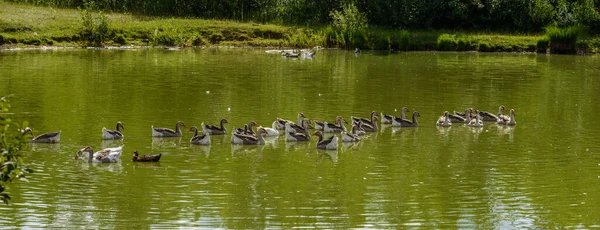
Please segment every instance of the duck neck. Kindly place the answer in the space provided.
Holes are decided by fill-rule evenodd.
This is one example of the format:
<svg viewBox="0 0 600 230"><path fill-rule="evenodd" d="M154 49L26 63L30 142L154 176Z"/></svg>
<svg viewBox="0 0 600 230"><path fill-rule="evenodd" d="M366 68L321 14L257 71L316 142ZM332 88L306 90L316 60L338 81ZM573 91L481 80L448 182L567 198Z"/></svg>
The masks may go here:
<svg viewBox="0 0 600 230"><path fill-rule="evenodd" d="M263 144L265 143L264 138L261 131L265 132L263 131L265 130L259 130L259 132L258 130L256 134L257 136L258 142L259 144Z"/></svg>
<svg viewBox="0 0 600 230"><path fill-rule="evenodd" d="M302 126L303 125L302 122L302 115L300 114L299 113L297 119L298 123L296 123Z"/></svg>
<svg viewBox="0 0 600 230"><path fill-rule="evenodd" d="M317 143L321 143L323 140L323 136L321 135L316 135L318 136L318 140Z"/></svg>
<svg viewBox="0 0 600 230"><path fill-rule="evenodd" d="M198 136L198 129L196 128L194 128L194 137Z"/></svg>
<svg viewBox="0 0 600 230"><path fill-rule="evenodd" d="M86 152L88 153L88 162L91 163L93 162L93 151L89 150L91 151Z"/></svg>
<svg viewBox="0 0 600 230"><path fill-rule="evenodd" d="M499 107L498 114L498 116L499 118L502 114L502 107Z"/></svg>
<svg viewBox="0 0 600 230"><path fill-rule="evenodd" d="M176 133L181 134L180 123L177 123L176 126L176 130L175 131Z"/></svg>
<svg viewBox="0 0 600 230"><path fill-rule="evenodd" d="M405 119L405 110L404 107L401 111L401 119Z"/></svg>
<svg viewBox="0 0 600 230"><path fill-rule="evenodd" d="M449 119L449 115L447 112L444 117L444 125L449 125L450 121Z"/></svg>
<svg viewBox="0 0 600 230"><path fill-rule="evenodd" d="M418 124L418 122L416 118L417 116L416 117L417 113L415 113L417 112L413 113L412 120L414 124Z"/></svg>
<svg viewBox="0 0 600 230"><path fill-rule="evenodd" d="M276 130L277 128L277 121L274 121L272 124L272 129Z"/></svg>
<svg viewBox="0 0 600 230"><path fill-rule="evenodd" d="M221 130L225 130L224 125L225 120L221 120L220 125ZM246 130L247 132L247 129Z"/></svg>
<svg viewBox="0 0 600 230"><path fill-rule="evenodd" d="M120 131L121 124L119 123L117 123L116 127L116 131L117 131L121 132Z"/></svg>

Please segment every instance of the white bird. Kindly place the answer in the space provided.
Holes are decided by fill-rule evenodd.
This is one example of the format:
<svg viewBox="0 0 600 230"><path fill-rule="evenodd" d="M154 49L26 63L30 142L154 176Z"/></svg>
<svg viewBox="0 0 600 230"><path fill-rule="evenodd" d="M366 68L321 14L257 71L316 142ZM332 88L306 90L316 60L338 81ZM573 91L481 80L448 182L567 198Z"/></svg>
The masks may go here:
<svg viewBox="0 0 600 230"><path fill-rule="evenodd" d="M114 163L119 161L121 156L123 146L112 148L107 148L100 151L94 153L91 147L89 146L78 151L75 156L75 159L80 159L88 161L90 163Z"/></svg>

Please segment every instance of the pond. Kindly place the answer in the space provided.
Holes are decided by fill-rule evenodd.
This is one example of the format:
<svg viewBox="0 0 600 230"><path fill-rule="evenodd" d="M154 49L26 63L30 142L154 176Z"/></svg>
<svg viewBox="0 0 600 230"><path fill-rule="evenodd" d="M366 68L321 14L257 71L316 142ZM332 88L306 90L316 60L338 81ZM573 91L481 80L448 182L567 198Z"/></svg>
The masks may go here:
<svg viewBox="0 0 600 230"><path fill-rule="evenodd" d="M365 52L356 56L353 52L331 50L321 51L312 59L287 58L258 49L210 49L64 50L0 51L0 95L13 94L11 111L18 120L27 120L37 133L61 130L61 142L57 144L33 144L23 152L26 163L36 171L25 181L13 182L8 190L13 199L11 205L0 205L0 225L27 228L49 227L128 228L174 228L178 227L211 228L444 228L600 228L600 131L600 58L596 56L557 56L553 55L421 52L386 54ZM316 150L314 140L309 143L288 143L283 136L270 139L264 146L239 146L230 144L230 134L212 137L211 146L193 146L188 142L193 134L185 131L182 138L151 138L151 126L174 128L177 121L183 121L188 128L203 123L216 125L222 117L228 119L227 132L252 120L268 128L277 117L294 120L301 111L310 119L333 121L338 114L350 121L350 116L368 117L372 110L398 116L402 107L420 112L418 128L400 128L385 126L354 144L341 143L337 151ZM462 111L470 107L495 113L500 105L515 110L517 125L510 127L487 123L481 129L455 123L451 128L439 128L434 124L444 111ZM90 164L74 159L75 152L86 146L98 149L124 145L120 163ZM117 121L123 121L125 138L121 141L102 141L102 127L114 129ZM131 155L136 150L143 154L164 154L158 163L131 162Z"/></svg>

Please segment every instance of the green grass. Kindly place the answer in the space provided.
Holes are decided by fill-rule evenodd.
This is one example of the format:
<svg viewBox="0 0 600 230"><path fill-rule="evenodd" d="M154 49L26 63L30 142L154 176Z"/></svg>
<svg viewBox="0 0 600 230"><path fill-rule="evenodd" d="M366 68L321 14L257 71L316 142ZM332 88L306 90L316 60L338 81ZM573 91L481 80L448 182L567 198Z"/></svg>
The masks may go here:
<svg viewBox="0 0 600 230"><path fill-rule="evenodd" d="M546 27L546 36L548 37L550 44L550 52L553 53L566 54L570 54L577 53L577 47L578 39L583 33L583 29L579 27L575 26L564 28L552 27Z"/></svg>
<svg viewBox="0 0 600 230"><path fill-rule="evenodd" d="M409 51L439 50L444 51L516 52L535 52L541 49L539 41L546 35L521 35L467 32L461 31L416 31L379 29L363 31L342 32L332 27L298 27L268 24L244 23L235 21L153 17L125 14L109 13L108 18L110 31L104 44L108 46L129 45L139 46L148 44L162 46L242 46L265 47L292 47L305 48L319 45L325 47L351 49L358 47L362 49ZM0 0L0 44L9 47L49 45L54 46L82 46L86 44L81 37L82 24L77 9L60 9L2 2ZM582 41L580 46L591 52L598 52L600 45L597 38L590 38L590 41Z"/></svg>

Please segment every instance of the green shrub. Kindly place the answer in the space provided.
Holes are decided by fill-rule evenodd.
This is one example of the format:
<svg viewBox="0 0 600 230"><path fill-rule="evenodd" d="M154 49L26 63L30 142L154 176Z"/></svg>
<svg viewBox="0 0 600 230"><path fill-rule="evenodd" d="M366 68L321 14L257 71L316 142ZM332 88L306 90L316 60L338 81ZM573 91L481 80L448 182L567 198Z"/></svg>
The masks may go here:
<svg viewBox="0 0 600 230"><path fill-rule="evenodd" d="M394 33L391 37L390 35L390 41L391 49L396 50L403 51L407 51L412 49L412 41L410 33L407 31L403 30L398 33Z"/></svg>
<svg viewBox="0 0 600 230"><path fill-rule="evenodd" d="M472 48L472 42L470 38L466 36L459 36L456 42L456 50L459 51L464 51L471 50Z"/></svg>
<svg viewBox="0 0 600 230"><path fill-rule="evenodd" d="M371 49L376 50L385 50L389 51L391 46L390 45L390 38L386 33L380 32L372 32L369 37L370 45Z"/></svg>
<svg viewBox="0 0 600 230"><path fill-rule="evenodd" d="M4 42L4 38L0 33L0 45L2 45L6 42Z"/></svg>
<svg viewBox="0 0 600 230"><path fill-rule="evenodd" d="M438 37L437 42L437 46L438 50L443 51L455 51L457 48L457 43L455 40L453 35L446 34L442 34Z"/></svg>
<svg viewBox="0 0 600 230"><path fill-rule="evenodd" d="M478 51L481 52L492 52L494 51L492 45L487 42L483 41L480 41L478 47Z"/></svg>
<svg viewBox="0 0 600 230"><path fill-rule="evenodd" d="M218 44L225 39L224 38L224 37L222 33L220 32L216 32L212 34L209 38L210 43L213 44Z"/></svg>
<svg viewBox="0 0 600 230"><path fill-rule="evenodd" d="M123 45L127 44L127 41L124 35L122 34L117 34L116 36L115 34L113 41L118 44Z"/></svg>
<svg viewBox="0 0 600 230"><path fill-rule="evenodd" d="M89 1L84 4L84 8L78 11L82 25L82 28L80 32L83 41L87 43L86 45L98 46L102 46L107 39L109 32L107 15L100 11L96 13L92 13L96 8L93 1Z"/></svg>
<svg viewBox="0 0 600 230"><path fill-rule="evenodd" d="M546 35L549 39L550 43L550 52L558 54L577 54L577 47L576 45L579 37L584 33L583 27L573 26L565 28L552 27L546 27Z"/></svg>
<svg viewBox="0 0 600 230"><path fill-rule="evenodd" d="M544 36L537 41L536 46L536 52L541 53L546 53L550 43L550 41L549 37L545 36Z"/></svg>

